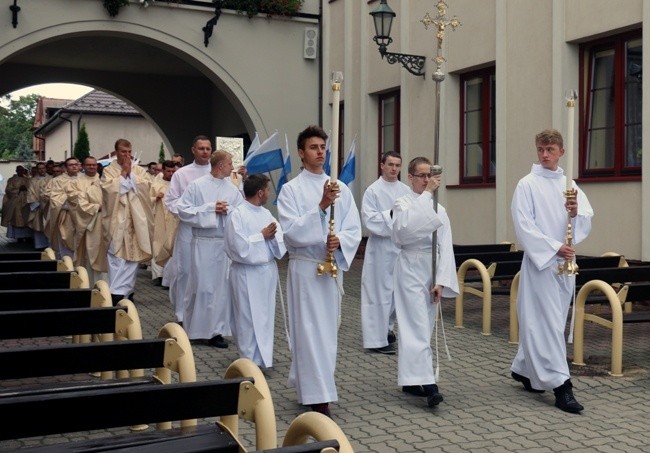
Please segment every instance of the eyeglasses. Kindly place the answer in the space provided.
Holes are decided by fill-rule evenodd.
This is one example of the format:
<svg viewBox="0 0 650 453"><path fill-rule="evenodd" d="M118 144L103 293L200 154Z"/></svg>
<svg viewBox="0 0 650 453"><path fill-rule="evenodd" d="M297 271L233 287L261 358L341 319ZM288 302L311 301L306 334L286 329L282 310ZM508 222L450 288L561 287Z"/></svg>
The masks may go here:
<svg viewBox="0 0 650 453"><path fill-rule="evenodd" d="M430 173L422 173L420 174L411 174L411 176L416 177L421 179L425 179L433 177L434 175Z"/></svg>

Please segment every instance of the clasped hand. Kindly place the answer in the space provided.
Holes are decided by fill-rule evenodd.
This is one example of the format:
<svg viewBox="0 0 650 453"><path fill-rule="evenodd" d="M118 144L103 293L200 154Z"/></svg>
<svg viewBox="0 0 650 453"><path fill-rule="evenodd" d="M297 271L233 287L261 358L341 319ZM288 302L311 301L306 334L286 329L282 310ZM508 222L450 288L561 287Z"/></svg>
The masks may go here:
<svg viewBox="0 0 650 453"><path fill-rule="evenodd" d="M330 181L326 181L323 188L323 194L319 206L321 210L325 211L338 197L340 193L340 189L337 181L332 182Z"/></svg>
<svg viewBox="0 0 650 453"><path fill-rule="evenodd" d="M274 238L277 231L277 223L273 222L263 228L261 232L265 240L272 239Z"/></svg>

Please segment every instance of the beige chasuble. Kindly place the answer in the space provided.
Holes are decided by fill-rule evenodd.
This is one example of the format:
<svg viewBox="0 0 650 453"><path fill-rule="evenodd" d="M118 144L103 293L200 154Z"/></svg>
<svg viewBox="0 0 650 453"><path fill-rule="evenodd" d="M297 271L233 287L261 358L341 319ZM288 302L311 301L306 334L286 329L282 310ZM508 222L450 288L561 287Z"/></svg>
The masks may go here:
<svg viewBox="0 0 650 453"><path fill-rule="evenodd" d="M75 237L74 260L75 266L84 266L87 258L92 269L97 272L107 272L106 244L103 239L101 217L102 193L99 176L90 177L81 173L77 178L68 188L68 202L70 206L70 214L76 226Z"/></svg>
<svg viewBox="0 0 650 453"><path fill-rule="evenodd" d="M122 168L114 159L110 165L105 168L101 179L102 195L102 228L104 237L109 253L126 261L141 262L149 261L152 257L151 240L153 236L153 213L150 195L150 182L145 170L135 164L132 167L130 177L136 188L121 194L121 174Z"/></svg>
<svg viewBox="0 0 650 453"><path fill-rule="evenodd" d="M156 178L152 184L151 197L154 204L154 233L152 246L153 258L157 265L164 266L167 262L172 254L178 223L178 218L169 211L164 203L164 198L158 198L155 196L159 193L166 194L169 187L169 182L161 178Z"/></svg>
<svg viewBox="0 0 650 453"><path fill-rule="evenodd" d="M67 196L67 188L78 176L71 177L66 172L59 176L51 179L45 188L46 195L49 201L48 213L46 217L45 228L44 232L49 239L53 249L59 250L59 237L69 250L74 250L74 245L75 225L68 211Z"/></svg>

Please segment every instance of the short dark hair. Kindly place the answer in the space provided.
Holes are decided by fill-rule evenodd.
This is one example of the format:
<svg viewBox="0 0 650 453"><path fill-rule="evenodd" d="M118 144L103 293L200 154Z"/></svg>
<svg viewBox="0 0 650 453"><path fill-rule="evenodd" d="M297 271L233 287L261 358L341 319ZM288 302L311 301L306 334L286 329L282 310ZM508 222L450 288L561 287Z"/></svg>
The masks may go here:
<svg viewBox="0 0 650 453"><path fill-rule="evenodd" d="M157 164L157 162L153 161L152 161L147 164L147 168L151 168L152 166L156 166Z"/></svg>
<svg viewBox="0 0 650 453"><path fill-rule="evenodd" d="M172 168L176 167L177 162L171 161L173 160L166 160L162 162L162 167L165 168Z"/></svg>
<svg viewBox="0 0 650 453"><path fill-rule="evenodd" d="M321 138L326 141L328 136L325 132L320 126L315 125L311 125L299 133L297 140L297 148L301 150L305 150L304 149L305 144L308 139L313 137L317 137Z"/></svg>
<svg viewBox="0 0 650 453"><path fill-rule="evenodd" d="M204 140L212 142L208 136L204 135L197 135L192 141L192 146L195 146L198 141L202 141Z"/></svg>
<svg viewBox="0 0 650 453"><path fill-rule="evenodd" d="M72 156L65 159L64 164L64 166L68 167L67 166L68 162L72 160L79 162L79 159L76 157Z"/></svg>
<svg viewBox="0 0 650 453"><path fill-rule="evenodd" d="M401 154L395 151L389 151L387 152L386 152L382 155L381 162L383 164L385 163L388 157L392 157L400 159L400 162L402 159Z"/></svg>
<svg viewBox="0 0 650 453"><path fill-rule="evenodd" d="M244 180L243 187L244 194L246 198L250 198L254 196L260 190L264 190L267 186L270 180L270 178L264 174L254 174L249 176Z"/></svg>

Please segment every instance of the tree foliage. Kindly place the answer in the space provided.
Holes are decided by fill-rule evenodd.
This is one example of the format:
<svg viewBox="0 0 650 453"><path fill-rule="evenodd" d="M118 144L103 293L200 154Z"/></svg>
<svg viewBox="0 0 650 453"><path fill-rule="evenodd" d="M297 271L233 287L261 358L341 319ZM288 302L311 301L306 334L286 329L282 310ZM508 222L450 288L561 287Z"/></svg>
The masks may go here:
<svg viewBox="0 0 650 453"><path fill-rule="evenodd" d="M73 155L81 162L88 156L90 155L90 150L89 139L88 134L86 130L85 123L82 123L80 130L79 130L77 139L74 145Z"/></svg>
<svg viewBox="0 0 650 453"><path fill-rule="evenodd" d="M25 95L16 100L10 100L7 107L0 106L0 153L3 158L18 159L20 144L25 142L31 151L32 135L32 130L37 102L39 95L35 94Z"/></svg>
<svg viewBox="0 0 650 453"><path fill-rule="evenodd" d="M165 158L165 152L163 142L161 142L159 152L158 161L159 163L163 163L166 159Z"/></svg>

